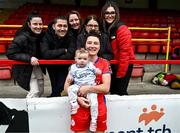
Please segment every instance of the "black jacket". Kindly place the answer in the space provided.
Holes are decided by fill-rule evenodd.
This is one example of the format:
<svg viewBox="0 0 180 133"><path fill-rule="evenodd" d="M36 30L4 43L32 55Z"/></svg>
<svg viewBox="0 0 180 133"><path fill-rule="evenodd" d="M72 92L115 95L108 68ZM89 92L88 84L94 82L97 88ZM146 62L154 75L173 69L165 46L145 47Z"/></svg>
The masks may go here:
<svg viewBox="0 0 180 133"><path fill-rule="evenodd" d="M71 33L70 35L69 31L63 38L59 38L55 33L55 32L52 27L52 25L51 23L48 27L48 29L43 39L41 46L42 55L44 59L61 59L67 60L74 59L74 55L76 46L75 39ZM67 49L67 52L64 50Z"/></svg>
<svg viewBox="0 0 180 133"><path fill-rule="evenodd" d="M108 60L114 59L113 58L113 53L110 42L109 43L109 39L108 35L102 32L101 31L100 38L101 36L100 41L100 45L101 43L99 54L98 52L98 56L102 57ZM87 32L85 30L81 30L83 31L78 35L77 40L77 48L85 47L85 40L87 36Z"/></svg>
<svg viewBox="0 0 180 133"><path fill-rule="evenodd" d="M70 28L69 31L72 36L76 39L77 39L77 35L78 36L80 32L79 33L79 28L78 30Z"/></svg>
<svg viewBox="0 0 180 133"><path fill-rule="evenodd" d="M16 60L26 62L31 62L31 57L33 57L33 56L39 59L41 59L40 46L40 42L43 36L43 33L39 35L35 35L30 29L28 31L19 33L18 34L14 39L12 42L12 43L7 52L7 55L8 59ZM30 90L29 85L31 76L33 67L32 65L14 65L13 68L13 76L15 80L20 86L26 90ZM42 71L45 72L45 70L43 67Z"/></svg>

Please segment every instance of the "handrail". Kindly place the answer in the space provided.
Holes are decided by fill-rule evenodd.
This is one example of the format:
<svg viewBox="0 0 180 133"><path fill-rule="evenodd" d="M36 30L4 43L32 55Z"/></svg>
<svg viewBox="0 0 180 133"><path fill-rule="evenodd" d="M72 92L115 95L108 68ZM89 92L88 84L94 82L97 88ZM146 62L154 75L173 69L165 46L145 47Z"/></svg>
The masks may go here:
<svg viewBox="0 0 180 133"><path fill-rule="evenodd" d="M132 41L163 41L164 42L169 40L167 39L143 39L137 38L133 38ZM1 37L0 36L0 41L11 41L15 38L11 37L7 38Z"/></svg>
<svg viewBox="0 0 180 133"><path fill-rule="evenodd" d="M144 39L138 38L133 38L132 41L155 41L153 42L158 41L164 41L162 42L167 41L169 40L167 39L146 39L142 38Z"/></svg>
<svg viewBox="0 0 180 133"><path fill-rule="evenodd" d="M132 64L180 64L180 60L129 60L129 63ZM74 63L74 60L39 60L38 62L41 64L56 64L54 65L63 64L61 65L66 64L70 64ZM13 64L31 64L29 63L20 61L5 59L0 59L0 64L12 65ZM111 60L110 63L113 64L118 64L118 60Z"/></svg>
<svg viewBox="0 0 180 133"><path fill-rule="evenodd" d="M170 43L170 37L171 31L171 27L169 27L168 30L168 37L167 46L166 55L166 59L167 61L169 57L169 53ZM169 71L168 70L168 64L166 64L165 67L165 72Z"/></svg>
<svg viewBox="0 0 180 133"><path fill-rule="evenodd" d="M167 26L167 28L159 28L145 27L129 27L130 30L169 30Z"/></svg>
<svg viewBox="0 0 180 133"><path fill-rule="evenodd" d="M129 27L130 30L168 30L168 28L154 28L150 27L152 28L146 27ZM0 24L0 28L19 28L23 26L21 25L12 25ZM42 27L46 28L49 26L45 25Z"/></svg>
<svg viewBox="0 0 180 133"><path fill-rule="evenodd" d="M170 41L171 41L170 37L171 31L171 27L170 26L166 28L154 28L150 27L152 28L146 27L129 27L129 29L134 30L167 30L168 34L167 38L165 39L157 39L147 38L149 39L145 38L147 39L141 38L134 38L131 40L136 41L167 41L166 57L166 59L167 61L169 57L169 53ZM165 64L165 72L168 72L168 64Z"/></svg>
<svg viewBox="0 0 180 133"><path fill-rule="evenodd" d="M13 37L7 38L2 37L2 39L0 36L0 41L12 41L14 38Z"/></svg>

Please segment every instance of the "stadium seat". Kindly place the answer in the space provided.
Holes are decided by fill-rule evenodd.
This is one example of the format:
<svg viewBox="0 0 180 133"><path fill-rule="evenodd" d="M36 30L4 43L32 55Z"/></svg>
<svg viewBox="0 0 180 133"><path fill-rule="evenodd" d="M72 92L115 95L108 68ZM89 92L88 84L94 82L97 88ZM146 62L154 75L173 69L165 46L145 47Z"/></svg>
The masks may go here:
<svg viewBox="0 0 180 133"><path fill-rule="evenodd" d="M0 67L0 80L8 80L12 78L12 72L11 74L12 66L10 66L6 65L8 66L2 65Z"/></svg>
<svg viewBox="0 0 180 133"><path fill-rule="evenodd" d="M4 45L0 44L0 54L5 54L6 52L6 45Z"/></svg>
<svg viewBox="0 0 180 133"><path fill-rule="evenodd" d="M134 78L139 77L141 77L141 83L143 81L144 71L145 73L144 66L139 64L134 64L132 74L131 76Z"/></svg>
<svg viewBox="0 0 180 133"><path fill-rule="evenodd" d="M161 53L165 54L167 50L167 46L163 46L162 49ZM172 46L169 46L169 53L172 53Z"/></svg>
<svg viewBox="0 0 180 133"><path fill-rule="evenodd" d="M145 42L144 44L138 44L136 47L136 52L139 53L144 53L145 55L145 59L146 59L148 51L148 46ZM141 41L141 43L142 43L142 42Z"/></svg>
<svg viewBox="0 0 180 133"><path fill-rule="evenodd" d="M174 46L180 46L180 39L173 39L172 44Z"/></svg>
<svg viewBox="0 0 180 133"><path fill-rule="evenodd" d="M156 58L157 60L160 52L160 50L161 46L159 45L151 44L153 45L150 45L149 49L149 53L155 53L156 54ZM153 43L155 43L154 41Z"/></svg>

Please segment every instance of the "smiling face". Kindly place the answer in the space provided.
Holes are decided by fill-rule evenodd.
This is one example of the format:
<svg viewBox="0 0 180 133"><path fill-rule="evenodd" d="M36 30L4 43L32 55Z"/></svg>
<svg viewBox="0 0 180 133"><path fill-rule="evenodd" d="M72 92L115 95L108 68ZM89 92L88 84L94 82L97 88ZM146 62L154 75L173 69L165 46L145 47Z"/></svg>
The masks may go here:
<svg viewBox="0 0 180 133"><path fill-rule="evenodd" d="M89 21L85 27L85 28L88 33L92 30L97 31L99 31L99 26L98 22L93 19L89 20Z"/></svg>
<svg viewBox="0 0 180 133"><path fill-rule="evenodd" d="M68 25L67 20L62 19L58 19L56 23L52 25L53 29L55 30L55 34L56 34L60 37L64 37L67 33L68 29Z"/></svg>
<svg viewBox="0 0 180 133"><path fill-rule="evenodd" d="M28 21L28 25L30 29L31 29L33 33L38 34L40 34L42 32L43 26L42 18L38 17L33 17L30 21L29 23Z"/></svg>
<svg viewBox="0 0 180 133"><path fill-rule="evenodd" d="M70 25L72 29L79 29L80 27L80 20L77 15L78 14L70 14L69 16L69 20L68 20Z"/></svg>
<svg viewBox="0 0 180 133"><path fill-rule="evenodd" d="M114 22L116 15L116 13L114 7L110 6L105 10L104 17L106 22L110 24Z"/></svg>
<svg viewBox="0 0 180 133"><path fill-rule="evenodd" d="M89 56L96 56L98 53L100 49L100 42L98 37L93 36L89 36L86 41L86 42L85 46L87 51L89 52Z"/></svg>

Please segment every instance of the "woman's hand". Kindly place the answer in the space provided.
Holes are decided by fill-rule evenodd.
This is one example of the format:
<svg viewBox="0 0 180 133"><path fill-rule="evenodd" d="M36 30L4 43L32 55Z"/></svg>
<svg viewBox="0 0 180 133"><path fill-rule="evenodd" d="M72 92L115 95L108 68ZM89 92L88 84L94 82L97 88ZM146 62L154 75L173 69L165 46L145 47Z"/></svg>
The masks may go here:
<svg viewBox="0 0 180 133"><path fill-rule="evenodd" d="M87 95L90 91L91 86L87 85L83 85L85 86L81 86L78 93L79 96L86 97Z"/></svg>
<svg viewBox="0 0 180 133"><path fill-rule="evenodd" d="M35 57L31 57L31 65L36 66L34 65L39 65L38 59Z"/></svg>
<svg viewBox="0 0 180 133"><path fill-rule="evenodd" d="M67 49L65 49L66 54L67 53Z"/></svg>
<svg viewBox="0 0 180 133"><path fill-rule="evenodd" d="M87 98L83 97L78 97L78 99L77 99L79 104L83 107L85 108L89 108L90 106L89 100Z"/></svg>

